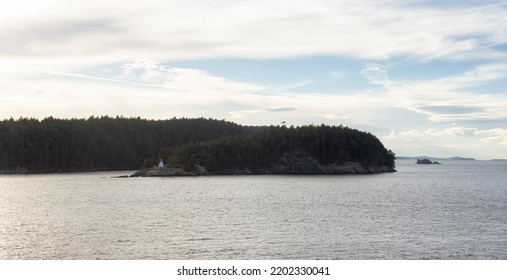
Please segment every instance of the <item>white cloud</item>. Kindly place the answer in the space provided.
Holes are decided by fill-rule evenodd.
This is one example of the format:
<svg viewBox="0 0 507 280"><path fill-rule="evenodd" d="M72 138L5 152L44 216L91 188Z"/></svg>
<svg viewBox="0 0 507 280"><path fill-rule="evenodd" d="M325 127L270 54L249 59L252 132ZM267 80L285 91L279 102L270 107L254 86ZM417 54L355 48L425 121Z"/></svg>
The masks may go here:
<svg viewBox="0 0 507 280"><path fill-rule="evenodd" d="M156 87L161 87L161 85L154 84L148 83L141 83L130 81L131 80L122 79L106 78L87 75L82 74L70 73L54 71L49 71L43 70L40 72L44 73L58 75L67 77L83 79L87 79L101 81L116 83L122 83L131 85L135 86Z"/></svg>
<svg viewBox="0 0 507 280"><path fill-rule="evenodd" d="M215 57L270 58L326 54L343 55L369 59L385 59L401 55L429 59L439 58L462 59L467 57L504 56L499 52L490 47L507 42L505 6L485 6L480 9L465 7L443 9L436 7L417 5L411 6L405 1L357 1L345 0L337 1L321 0L241 1L219 0L177 1L148 0L143 2L107 1L50 1L41 6L40 1L25 1L3 7L0 13L0 22L4 27L0 33L1 42L0 55L6 57L63 59L68 62L81 61L132 59L138 58L187 59Z"/></svg>
<svg viewBox="0 0 507 280"><path fill-rule="evenodd" d="M486 129L482 129L471 127L449 127L440 129L430 128L423 130L416 129L396 132L385 133L378 135L385 144L396 143L396 147L398 154L416 156L424 155L451 156L457 155L468 156L478 156L482 159L487 159L496 158L504 156L507 149L507 130L502 128Z"/></svg>
<svg viewBox="0 0 507 280"><path fill-rule="evenodd" d="M350 118L346 116L339 115L333 114L325 114L324 117L325 119L334 120L349 120Z"/></svg>
<svg viewBox="0 0 507 280"><path fill-rule="evenodd" d="M501 128L497 128L493 129L480 131L477 131L477 134L480 135L484 142L494 144L499 144L505 146L507 146L507 129Z"/></svg>
<svg viewBox="0 0 507 280"><path fill-rule="evenodd" d="M409 130L407 131L403 131L398 134L398 136L403 137L407 137L411 138L420 137L424 136L424 134L416 130ZM392 137L395 135L391 134L389 135Z"/></svg>
<svg viewBox="0 0 507 280"><path fill-rule="evenodd" d="M476 128L455 127L454 127L446 129L445 128L444 133L445 135L449 135L455 137L473 137L478 131L478 129Z"/></svg>
<svg viewBox="0 0 507 280"><path fill-rule="evenodd" d="M439 79L432 82L437 86L445 90L450 90L465 89L473 86L507 77L507 64L503 63L489 63L487 64L478 65L478 66L472 70L459 75Z"/></svg>
<svg viewBox="0 0 507 280"><path fill-rule="evenodd" d="M390 95L393 101L393 105L426 115L429 120L434 121L449 121L454 122L462 120L490 120L507 119L507 97L504 92L475 92L472 88L480 86L486 86L490 83L502 79L507 79L507 64L496 63L480 65L469 71L457 75L429 80L409 81L394 81L390 83L396 85L388 87L387 94ZM382 82L382 75L378 74L380 85Z"/></svg>
<svg viewBox="0 0 507 280"><path fill-rule="evenodd" d="M265 85L233 81L198 69L168 67L161 61L139 60L119 65L119 71L111 71L114 78L59 71L40 71L2 72L5 76L0 94L0 110L4 116L23 116L46 117L50 115L57 117L85 117L91 115L127 115L160 118L169 118L175 116L186 116L237 119L250 124L278 124L281 118L295 124L301 124L329 122L339 124L346 121L348 125L359 124L367 124L378 113L378 109L389 105L391 101L386 100L384 96L367 93L355 93L337 96L333 94L311 93L299 93L295 90L310 83L302 82L283 85Z"/></svg>
<svg viewBox="0 0 507 280"><path fill-rule="evenodd" d="M251 117L255 114L259 113L261 111L259 110L244 110L242 111L236 111L228 112L229 117L233 119L243 119Z"/></svg>
<svg viewBox="0 0 507 280"><path fill-rule="evenodd" d="M46 71L23 72L9 75L4 73L3 87L0 91L0 110L3 116L23 116L46 117L51 115L58 117L85 117L91 115L124 115L141 116L157 118L170 118L174 116L192 116L196 117L207 116L219 118L224 118L226 114L220 111L226 103L239 107L244 106L250 106L251 101L250 93L257 92L265 88L259 85L230 81L196 69L169 68L160 70L159 76L164 77L156 82L152 79L144 82L135 82L137 75L144 76L143 71L116 79L105 78L86 75L62 72ZM237 104L233 104L230 100L238 100Z"/></svg>
<svg viewBox="0 0 507 280"><path fill-rule="evenodd" d="M386 67L379 65L371 65L361 70L360 73L364 78L372 84L379 85L385 88L392 86L393 82L389 79L387 66Z"/></svg>

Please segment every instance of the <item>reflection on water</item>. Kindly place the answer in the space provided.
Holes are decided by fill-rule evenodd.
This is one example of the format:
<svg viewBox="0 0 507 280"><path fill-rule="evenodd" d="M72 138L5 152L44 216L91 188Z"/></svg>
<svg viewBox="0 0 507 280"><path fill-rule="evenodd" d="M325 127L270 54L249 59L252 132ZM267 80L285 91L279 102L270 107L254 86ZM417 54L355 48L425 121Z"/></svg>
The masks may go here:
<svg viewBox="0 0 507 280"><path fill-rule="evenodd" d="M420 166L407 161L399 161L397 173L355 176L253 176L162 178L110 178L124 173L97 173L48 175L0 176L0 259L507 259L507 184L502 176L507 168L507 164L500 162L470 162L450 161L440 165Z"/></svg>

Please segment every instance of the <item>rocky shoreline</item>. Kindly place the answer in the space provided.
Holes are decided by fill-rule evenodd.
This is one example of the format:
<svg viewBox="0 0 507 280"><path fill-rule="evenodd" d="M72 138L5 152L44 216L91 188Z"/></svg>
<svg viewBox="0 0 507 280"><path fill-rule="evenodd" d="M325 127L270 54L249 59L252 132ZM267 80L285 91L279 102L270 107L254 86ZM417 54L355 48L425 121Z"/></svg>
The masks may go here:
<svg viewBox="0 0 507 280"><path fill-rule="evenodd" d="M156 166L146 169L137 171L129 177L162 177L185 176L227 175L338 175L361 174L373 174L391 172L396 172L396 169L386 166L366 167L357 162L349 162L342 164L332 164L323 166L312 159L285 159L268 170L262 170L254 172L250 170L240 170L232 169L214 173L208 172L203 166L197 166L191 171L186 171L181 168L165 167L161 168Z"/></svg>

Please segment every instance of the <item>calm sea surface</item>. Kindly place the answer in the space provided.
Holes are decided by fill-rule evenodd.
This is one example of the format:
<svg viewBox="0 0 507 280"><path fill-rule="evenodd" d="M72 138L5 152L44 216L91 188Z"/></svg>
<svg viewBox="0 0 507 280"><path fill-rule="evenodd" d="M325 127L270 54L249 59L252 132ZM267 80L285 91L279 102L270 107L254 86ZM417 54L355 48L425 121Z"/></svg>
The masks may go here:
<svg viewBox="0 0 507 280"><path fill-rule="evenodd" d="M417 165L410 161L397 161L397 173L373 175L327 176L230 176L162 178L111 178L128 172L89 173L56 175L0 175L0 259L507 259L507 162L471 161L446 161L441 165Z"/></svg>

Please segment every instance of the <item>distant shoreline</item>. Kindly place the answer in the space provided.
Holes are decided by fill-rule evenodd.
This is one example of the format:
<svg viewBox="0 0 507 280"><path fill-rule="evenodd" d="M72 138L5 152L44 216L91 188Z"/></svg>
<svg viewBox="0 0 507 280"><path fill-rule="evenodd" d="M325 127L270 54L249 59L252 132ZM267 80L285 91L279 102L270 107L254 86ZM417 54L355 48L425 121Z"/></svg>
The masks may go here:
<svg viewBox="0 0 507 280"><path fill-rule="evenodd" d="M34 170L18 169L16 170L0 170L0 175L32 175L55 174L89 173L108 172L123 172L128 173L127 177L129 177L137 172L141 170L131 169L116 169L110 170L88 169L57 170ZM172 176L202 176L206 175L210 176L247 175L334 175L355 174L353 173L338 173L334 174L326 173L304 174L292 174L270 173L264 173L254 174L246 172L242 172L235 174L232 173L228 174L192 174L192 172L186 172L189 174L175 175ZM449 158L427 157L397 157L396 160L415 160L418 158L425 158L437 160L465 161L492 162L507 162L507 159L489 159L484 160L470 159L455 159ZM360 173L357 174L374 174L390 172L398 172L396 171L386 171L384 172Z"/></svg>
<svg viewBox="0 0 507 280"><path fill-rule="evenodd" d="M397 156L396 159L403 160L412 160L421 159L440 160L467 160L472 161L477 160L474 158L469 158L456 156L444 158L440 157L426 156L414 156L416 157L408 156Z"/></svg>
<svg viewBox="0 0 507 280"><path fill-rule="evenodd" d="M84 169L80 170L77 169L73 170L46 170L42 171L28 170L0 170L0 175L40 175L49 174L47 175L54 174L62 174L83 173L89 173L110 172L129 172L127 173L135 172L135 170L106 170L88 169Z"/></svg>
<svg viewBox="0 0 507 280"><path fill-rule="evenodd" d="M167 177L190 176L218 176L251 175L362 175L386 173L397 172L395 169L388 166L373 166L365 167L359 163L355 162L349 162L342 165L338 165L320 166L319 170L307 170L292 172L285 168L280 169L274 168L268 169L258 172L253 172L247 169L241 170L232 169L230 170L222 170L218 172L208 172L205 168L201 167L195 170L190 171L186 171L180 168L159 167L155 166L147 169L140 170L129 176L130 177Z"/></svg>

